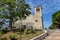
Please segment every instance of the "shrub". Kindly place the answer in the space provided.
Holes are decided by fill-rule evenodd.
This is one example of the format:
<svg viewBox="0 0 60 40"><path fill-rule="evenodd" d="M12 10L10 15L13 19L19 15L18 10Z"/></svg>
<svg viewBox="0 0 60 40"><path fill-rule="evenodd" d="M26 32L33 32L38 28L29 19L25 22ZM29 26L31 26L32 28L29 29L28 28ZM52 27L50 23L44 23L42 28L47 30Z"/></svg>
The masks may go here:
<svg viewBox="0 0 60 40"><path fill-rule="evenodd" d="M21 28L21 32L24 32L25 28Z"/></svg>
<svg viewBox="0 0 60 40"><path fill-rule="evenodd" d="M0 40L7 40L7 38L5 36L4 38L0 38Z"/></svg>
<svg viewBox="0 0 60 40"><path fill-rule="evenodd" d="M22 30L18 29L19 33L21 31L23 33L25 29L26 28L22 28L20 29Z"/></svg>
<svg viewBox="0 0 60 40"><path fill-rule="evenodd" d="M32 34L33 32L35 35L35 31L34 30L30 30Z"/></svg>
<svg viewBox="0 0 60 40"><path fill-rule="evenodd" d="M4 34L8 32L8 30L2 30L3 35Z"/></svg>
<svg viewBox="0 0 60 40"><path fill-rule="evenodd" d="M0 34L2 34L2 31L0 31Z"/></svg>
<svg viewBox="0 0 60 40"><path fill-rule="evenodd" d="M29 34L29 29L25 29L24 34Z"/></svg>
<svg viewBox="0 0 60 40"><path fill-rule="evenodd" d="M34 30L26 29L25 28L24 34L34 33L35 35L35 31Z"/></svg>
<svg viewBox="0 0 60 40"><path fill-rule="evenodd" d="M17 38L11 37L10 40L17 40Z"/></svg>
<svg viewBox="0 0 60 40"><path fill-rule="evenodd" d="M2 31L3 35L4 34L10 31L10 30L7 29L9 28L4 28Z"/></svg>
<svg viewBox="0 0 60 40"><path fill-rule="evenodd" d="M17 40L16 35L12 35L14 36L10 36L10 40Z"/></svg>
<svg viewBox="0 0 60 40"><path fill-rule="evenodd" d="M2 31L0 31L0 37L2 35Z"/></svg>

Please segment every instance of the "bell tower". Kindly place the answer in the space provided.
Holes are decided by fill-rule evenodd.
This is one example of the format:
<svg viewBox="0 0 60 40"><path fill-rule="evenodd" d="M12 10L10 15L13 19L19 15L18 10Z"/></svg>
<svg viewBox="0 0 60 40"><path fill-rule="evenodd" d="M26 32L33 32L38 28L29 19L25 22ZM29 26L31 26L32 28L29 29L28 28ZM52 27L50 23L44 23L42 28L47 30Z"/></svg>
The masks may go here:
<svg viewBox="0 0 60 40"><path fill-rule="evenodd" d="M42 17L42 7L40 6L38 6L34 8L35 12L34 17L34 28L37 29L43 29Z"/></svg>

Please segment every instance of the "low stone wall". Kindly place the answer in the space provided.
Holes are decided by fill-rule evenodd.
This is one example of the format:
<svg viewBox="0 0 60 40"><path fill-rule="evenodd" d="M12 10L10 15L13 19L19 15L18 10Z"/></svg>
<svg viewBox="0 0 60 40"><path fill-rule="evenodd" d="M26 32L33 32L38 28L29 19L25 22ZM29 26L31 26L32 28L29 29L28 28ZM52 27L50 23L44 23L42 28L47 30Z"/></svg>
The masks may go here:
<svg viewBox="0 0 60 40"><path fill-rule="evenodd" d="M48 34L46 30L44 30L44 33L31 39L29 40L43 40L47 35L48 37Z"/></svg>

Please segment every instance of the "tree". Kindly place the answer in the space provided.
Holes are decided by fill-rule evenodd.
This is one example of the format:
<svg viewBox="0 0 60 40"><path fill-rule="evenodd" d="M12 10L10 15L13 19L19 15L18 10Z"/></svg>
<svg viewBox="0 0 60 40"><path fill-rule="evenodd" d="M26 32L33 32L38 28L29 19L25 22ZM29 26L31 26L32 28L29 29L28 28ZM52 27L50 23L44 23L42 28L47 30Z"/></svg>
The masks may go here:
<svg viewBox="0 0 60 40"><path fill-rule="evenodd" d="M55 12L52 16L52 24L51 28L58 29L56 28L60 29L60 11Z"/></svg>
<svg viewBox="0 0 60 40"><path fill-rule="evenodd" d="M2 23L4 22L0 22L0 25L4 24Z"/></svg>
<svg viewBox="0 0 60 40"><path fill-rule="evenodd" d="M22 0L18 1L20 2L16 2L16 0L0 0L0 9L2 10L3 18L5 18L10 19L9 24L9 25L12 30L12 23L16 21L18 16L20 19L25 18L26 18L26 15L27 17L30 13L29 9L30 11L30 9L29 5L24 2L26 1Z"/></svg>

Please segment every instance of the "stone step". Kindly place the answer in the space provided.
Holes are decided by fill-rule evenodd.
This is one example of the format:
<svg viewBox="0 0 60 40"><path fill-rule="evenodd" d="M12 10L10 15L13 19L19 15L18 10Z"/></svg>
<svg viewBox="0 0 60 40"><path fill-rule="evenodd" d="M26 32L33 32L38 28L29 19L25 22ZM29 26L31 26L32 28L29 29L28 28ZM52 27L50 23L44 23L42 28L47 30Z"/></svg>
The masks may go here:
<svg viewBox="0 0 60 40"><path fill-rule="evenodd" d="M55 30L55 32L54 32L45 38L44 40L60 40L60 30Z"/></svg>

